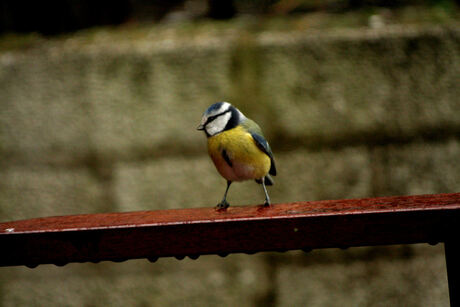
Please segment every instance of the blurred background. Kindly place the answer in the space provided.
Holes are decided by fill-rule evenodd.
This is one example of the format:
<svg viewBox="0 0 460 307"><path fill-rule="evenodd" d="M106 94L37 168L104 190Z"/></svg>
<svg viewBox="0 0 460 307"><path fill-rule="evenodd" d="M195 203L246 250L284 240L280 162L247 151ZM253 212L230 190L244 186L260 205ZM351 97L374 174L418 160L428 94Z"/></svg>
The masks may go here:
<svg viewBox="0 0 460 307"><path fill-rule="evenodd" d="M460 192L460 42L459 1L447 0L339 0L223 1L210 0L42 1L4 0L0 2L0 221L58 215L213 206L220 200L226 186L207 156L205 136L195 129L205 108L216 101L230 101L262 126L274 152L279 173L269 190L273 203L314 200L454 192ZM255 255L203 256L195 260L161 259L154 263L139 259L120 263L45 265L32 269L20 267L0 268L0 306L448 306L447 279L442 245L416 245L317 250L312 252L260 253ZM228 198L232 206L262 203L262 189L252 181L233 185Z"/></svg>

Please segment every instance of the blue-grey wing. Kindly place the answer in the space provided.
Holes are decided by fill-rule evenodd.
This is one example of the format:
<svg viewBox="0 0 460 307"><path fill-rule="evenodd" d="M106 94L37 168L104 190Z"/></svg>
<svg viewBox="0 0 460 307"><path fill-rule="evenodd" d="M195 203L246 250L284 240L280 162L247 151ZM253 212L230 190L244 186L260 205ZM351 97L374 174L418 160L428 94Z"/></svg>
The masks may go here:
<svg viewBox="0 0 460 307"><path fill-rule="evenodd" d="M270 157L271 162L271 166L269 172L269 174L276 176L276 168L274 159L273 154L269 145L265 138L259 134L252 132L251 131L251 135L259 149L260 149L266 154Z"/></svg>

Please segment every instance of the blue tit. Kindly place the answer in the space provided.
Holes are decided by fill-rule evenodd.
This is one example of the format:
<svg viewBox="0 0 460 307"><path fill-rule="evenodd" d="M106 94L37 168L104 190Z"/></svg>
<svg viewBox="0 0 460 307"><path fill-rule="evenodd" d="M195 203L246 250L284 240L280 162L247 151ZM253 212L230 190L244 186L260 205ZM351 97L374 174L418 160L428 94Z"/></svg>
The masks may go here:
<svg viewBox="0 0 460 307"><path fill-rule="evenodd" d="M201 122L197 129L204 131L207 137L208 152L218 171L227 181L227 186L222 200L217 206L218 209L225 209L230 205L226 200L227 194L230 186L233 181L253 180L262 185L265 195L265 206L270 206L270 199L265 185L273 185L273 181L270 175L276 175L276 168L274 158L271 149L260 128L255 122L248 118L234 106L227 102L219 102L210 106L204 113L202 117Z"/></svg>

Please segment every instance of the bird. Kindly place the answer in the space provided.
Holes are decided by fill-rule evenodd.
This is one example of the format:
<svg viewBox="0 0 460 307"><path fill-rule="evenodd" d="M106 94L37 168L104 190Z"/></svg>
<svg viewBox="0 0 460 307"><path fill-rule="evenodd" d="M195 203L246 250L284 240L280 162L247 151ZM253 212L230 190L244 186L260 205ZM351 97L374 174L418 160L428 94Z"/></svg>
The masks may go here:
<svg viewBox="0 0 460 307"><path fill-rule="evenodd" d="M227 194L232 183L236 181L254 180L258 183L262 185L265 195L265 199L264 206L270 206L270 200L266 186L273 185L274 181L270 175L276 176L277 171L273 154L269 144L265 138L260 127L252 120L248 118L238 109L228 102L216 102L207 108L203 114L199 125L196 129L204 131L207 138L207 143L208 153L221 176L227 180L227 186L222 201L216 205L216 209L225 209L229 207L227 200Z"/></svg>

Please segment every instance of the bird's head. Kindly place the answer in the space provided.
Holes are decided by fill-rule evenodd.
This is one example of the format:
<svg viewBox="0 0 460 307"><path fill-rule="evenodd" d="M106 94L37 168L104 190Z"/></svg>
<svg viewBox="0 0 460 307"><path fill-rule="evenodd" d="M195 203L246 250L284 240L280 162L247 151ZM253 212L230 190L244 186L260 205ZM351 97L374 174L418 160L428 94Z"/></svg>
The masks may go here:
<svg viewBox="0 0 460 307"><path fill-rule="evenodd" d="M203 114L200 125L196 128L199 130L203 130L208 137L213 136L227 130L234 128L246 118L238 109L227 102L217 102L210 106Z"/></svg>

